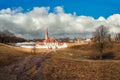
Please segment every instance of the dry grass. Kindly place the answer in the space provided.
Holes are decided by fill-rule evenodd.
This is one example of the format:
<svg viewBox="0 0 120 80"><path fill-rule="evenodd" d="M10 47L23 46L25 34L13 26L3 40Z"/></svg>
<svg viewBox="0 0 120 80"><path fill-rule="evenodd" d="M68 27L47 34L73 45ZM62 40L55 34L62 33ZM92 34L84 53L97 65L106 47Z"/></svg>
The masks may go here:
<svg viewBox="0 0 120 80"><path fill-rule="evenodd" d="M120 72L120 68L119 68L120 66L119 61L102 61L98 60L100 61L86 60L74 60L59 58L57 58L53 57L49 59L43 64L45 65L42 70L44 71L40 73L42 74L40 75L44 76L40 79L49 80L119 80L120 78L119 74Z"/></svg>
<svg viewBox="0 0 120 80"><path fill-rule="evenodd" d="M2 44L0 44L0 66L3 66L8 65L17 60L17 56L21 56L23 54L15 50L10 46Z"/></svg>
<svg viewBox="0 0 120 80"><path fill-rule="evenodd" d="M0 80L120 80L120 61L115 59L120 59L120 44L116 43L118 44L114 44L112 50L106 49L105 53L111 52L111 50L114 55L114 61L113 59L99 60L93 60L88 58L92 55L93 57L95 54L91 45L78 45L72 46L75 44L71 44L70 43L69 48L64 49L60 49L54 52L54 51L47 53L45 52L49 52L46 50L36 50L36 54L34 56L31 52L31 49L26 49L17 47L13 47L8 45L0 44ZM41 53L45 53L45 54L41 54ZM108 53L107 55L109 55Z"/></svg>
<svg viewBox="0 0 120 80"><path fill-rule="evenodd" d="M12 47L13 48L16 50L23 52L29 53L33 53L34 51L34 49L25 48L19 47L14 47L16 46ZM35 53L42 53L47 51L47 49L35 49Z"/></svg>
<svg viewBox="0 0 120 80"><path fill-rule="evenodd" d="M57 52L62 52L63 54L68 53L70 53L74 55L71 57L86 59L93 59L91 58L95 59L99 59L98 56L99 58L99 53L98 52L94 47L93 45L82 45L70 44L68 48L67 49L63 49ZM104 50L103 57L105 59L117 60L115 59L120 60L120 43L115 43L114 42L113 47L110 48L108 47Z"/></svg>
<svg viewBox="0 0 120 80"><path fill-rule="evenodd" d="M34 53L33 49L29 49L20 47L18 47L7 45L0 43L0 66L5 66L11 64L16 61L19 60L20 60L30 55L38 54L43 53L47 50L37 49L39 50L36 49Z"/></svg>

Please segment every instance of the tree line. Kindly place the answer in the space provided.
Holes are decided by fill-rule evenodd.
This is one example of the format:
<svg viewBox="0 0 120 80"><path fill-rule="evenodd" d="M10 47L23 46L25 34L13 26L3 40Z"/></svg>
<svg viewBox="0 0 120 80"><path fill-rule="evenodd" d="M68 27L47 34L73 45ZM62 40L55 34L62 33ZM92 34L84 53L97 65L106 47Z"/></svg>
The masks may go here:
<svg viewBox="0 0 120 80"><path fill-rule="evenodd" d="M22 42L26 41L24 38L16 37L14 33L13 33L8 30L0 30L0 43L5 43L6 44L11 43Z"/></svg>

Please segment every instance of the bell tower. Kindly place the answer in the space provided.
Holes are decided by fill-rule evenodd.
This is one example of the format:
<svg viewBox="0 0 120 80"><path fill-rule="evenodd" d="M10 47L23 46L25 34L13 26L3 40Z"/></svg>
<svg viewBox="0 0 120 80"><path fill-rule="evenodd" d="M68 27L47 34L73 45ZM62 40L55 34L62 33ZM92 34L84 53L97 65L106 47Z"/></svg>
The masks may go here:
<svg viewBox="0 0 120 80"><path fill-rule="evenodd" d="M45 40L48 40L49 36L48 38L48 28L46 28L45 36Z"/></svg>

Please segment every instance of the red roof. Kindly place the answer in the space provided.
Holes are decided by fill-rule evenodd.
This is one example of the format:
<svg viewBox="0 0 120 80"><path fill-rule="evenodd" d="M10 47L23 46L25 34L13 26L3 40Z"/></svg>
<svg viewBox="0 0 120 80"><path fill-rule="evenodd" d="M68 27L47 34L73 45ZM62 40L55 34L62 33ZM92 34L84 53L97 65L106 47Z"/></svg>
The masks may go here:
<svg viewBox="0 0 120 80"><path fill-rule="evenodd" d="M43 41L45 42L56 42L58 41L54 38L49 38L45 40Z"/></svg>

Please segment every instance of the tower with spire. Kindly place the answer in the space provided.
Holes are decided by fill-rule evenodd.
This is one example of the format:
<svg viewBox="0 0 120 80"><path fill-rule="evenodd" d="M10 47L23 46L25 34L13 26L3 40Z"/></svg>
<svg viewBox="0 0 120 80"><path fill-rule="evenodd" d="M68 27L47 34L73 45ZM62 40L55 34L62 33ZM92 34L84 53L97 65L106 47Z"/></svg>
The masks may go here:
<svg viewBox="0 0 120 80"><path fill-rule="evenodd" d="M44 48L48 48L52 49L50 48L54 49L59 48L64 48L68 46L64 43L60 44L59 43L55 38L49 37L48 30L48 28L46 28L45 35L45 40L43 42L39 42L40 46L40 47Z"/></svg>
<svg viewBox="0 0 120 80"><path fill-rule="evenodd" d="M49 39L48 34L48 27L46 30L45 36L45 40L48 40Z"/></svg>

